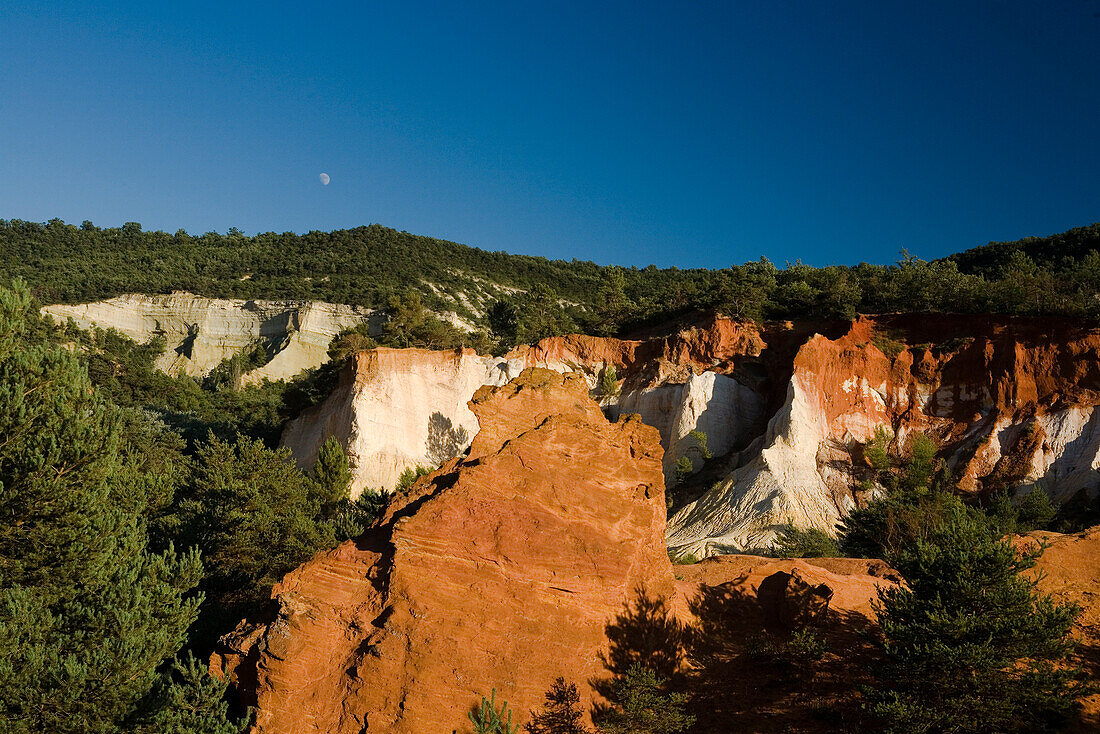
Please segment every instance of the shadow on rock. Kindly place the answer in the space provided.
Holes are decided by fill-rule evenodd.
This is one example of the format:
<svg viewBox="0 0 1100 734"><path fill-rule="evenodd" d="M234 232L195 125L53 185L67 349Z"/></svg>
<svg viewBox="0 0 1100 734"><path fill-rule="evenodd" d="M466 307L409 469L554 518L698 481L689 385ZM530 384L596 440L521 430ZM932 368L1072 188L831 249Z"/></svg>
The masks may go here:
<svg viewBox="0 0 1100 734"><path fill-rule="evenodd" d="M828 586L808 584L790 573L779 572L763 580L755 592L745 576L717 586L702 586L689 606L696 620L686 640L690 671L691 713L697 717L693 732L840 732L857 730L860 717L857 689L866 679L866 668L875 655L875 646L869 635L871 624L862 614L829 609L832 591Z"/></svg>

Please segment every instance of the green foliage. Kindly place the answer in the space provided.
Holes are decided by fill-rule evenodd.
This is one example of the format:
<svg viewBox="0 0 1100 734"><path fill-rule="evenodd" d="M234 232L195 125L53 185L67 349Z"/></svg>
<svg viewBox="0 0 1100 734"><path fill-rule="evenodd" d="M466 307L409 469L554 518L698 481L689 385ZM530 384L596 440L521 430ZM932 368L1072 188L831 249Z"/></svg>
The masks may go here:
<svg viewBox="0 0 1100 734"><path fill-rule="evenodd" d="M483 696L480 705L466 714L473 725L475 734L518 734L520 727L518 722L513 728L512 724L513 712L508 709L508 703L503 700L498 711L496 706L495 697L495 687L488 699Z"/></svg>
<svg viewBox="0 0 1100 734"><path fill-rule="evenodd" d="M181 660L176 660L164 676L156 692L151 713L142 717L131 729L138 734L239 734L248 723L247 719L234 720L229 717L228 706L225 697L228 682L211 676L206 665L189 653Z"/></svg>
<svg viewBox="0 0 1100 734"><path fill-rule="evenodd" d="M317 459L313 469L313 475L322 504L321 515L331 519L340 504L349 497L352 474L348 457L336 436L328 436L318 451Z"/></svg>
<svg viewBox="0 0 1100 734"><path fill-rule="evenodd" d="M297 467L288 449L270 450L260 440L239 436L234 444L212 436L197 451L193 473L173 513L183 541L201 549L209 570L202 584L210 599L204 610L210 615L203 625L205 630L240 617L267 599L272 585L319 550L335 544L335 528L324 519L327 498L320 486Z"/></svg>
<svg viewBox="0 0 1100 734"><path fill-rule="evenodd" d="M600 267L590 262L567 262L490 252L373 225L342 231L255 235L145 232L135 222L116 228L0 220L0 272L25 278L42 301L71 303L93 301L139 290L156 293L184 290L213 297L238 298L315 299L387 309L395 295L415 291L428 310L452 311L470 320L476 317L463 299L482 312L494 309L505 293L513 293L515 314L499 311L487 318L497 349L565 332L583 323L590 332L612 333L636 325L656 322L695 309L713 309L739 319L850 318L857 313L924 312L1047 314L1094 317L1100 315L1100 223L1050 237L992 244L929 263L905 254L897 264L813 267L797 262L780 269L765 259L719 270ZM403 323L395 325L395 341L442 343L448 337L439 329L414 338ZM364 284L361 273L372 274Z"/></svg>
<svg viewBox="0 0 1100 734"><path fill-rule="evenodd" d="M906 345L904 341L897 339L892 333L884 333L876 331L873 335L871 340L873 345L891 359L895 358L906 349Z"/></svg>
<svg viewBox="0 0 1100 734"><path fill-rule="evenodd" d="M503 300L498 300L491 305L486 313L486 319L491 333L497 344L496 352L502 353L517 343L520 327L520 317L518 309L513 303Z"/></svg>
<svg viewBox="0 0 1100 734"><path fill-rule="evenodd" d="M599 729L606 734L675 734L690 728L696 719L683 711L688 697L684 694L668 692L665 688L667 681L658 677L656 673L640 664L633 664L626 673L615 680L611 696L612 708L603 714L598 722Z"/></svg>
<svg viewBox="0 0 1100 734"><path fill-rule="evenodd" d="M615 366L610 364L605 367L600 376L599 385L599 392L601 396L613 397L619 395L618 375Z"/></svg>
<svg viewBox="0 0 1100 734"><path fill-rule="evenodd" d="M419 478L431 474L435 469L418 465L414 468L408 468L403 471L399 478L394 491L398 493L407 493Z"/></svg>
<svg viewBox="0 0 1100 734"><path fill-rule="evenodd" d="M688 436L695 441L703 459L706 460L713 458L713 455L709 449L708 442L708 438L706 433L700 430L693 430L688 433Z"/></svg>
<svg viewBox="0 0 1100 734"><path fill-rule="evenodd" d="M941 523L943 519L962 508L962 501L951 492L947 478L937 467L935 443L923 435L915 435L910 442L908 457L896 460L887 451L887 434L880 429L864 451L885 494L868 502L866 506L853 510L839 525L839 550L846 556L881 558L911 544Z"/></svg>
<svg viewBox="0 0 1100 734"><path fill-rule="evenodd" d="M339 508L339 512L332 521L336 540L341 542L345 540L357 538L369 527L382 517L387 506L389 495L379 489L365 488L357 498L344 500Z"/></svg>
<svg viewBox="0 0 1100 734"><path fill-rule="evenodd" d="M828 650L828 642L821 634L810 628L803 628L792 633L787 645L788 653L793 663L799 667L806 667L822 659Z"/></svg>
<svg viewBox="0 0 1100 734"><path fill-rule="evenodd" d="M204 388L211 391L226 390L236 391L242 389L242 378L246 373L264 366L269 362L272 356L267 346L261 341L255 341L249 346L230 357L225 359L211 370L202 382Z"/></svg>
<svg viewBox="0 0 1100 734"><path fill-rule="evenodd" d="M959 732L981 734L1051 731L1075 710L1076 700L1087 691L1078 671L1063 666L1073 644L1068 634L1080 610L1073 605L1058 605L1038 591L1035 577L1020 573L1033 568L1042 550L1019 552L1006 540L996 538L983 515L959 509L912 543L888 554L886 560L903 575L907 585L880 591L878 609L886 660L876 672L877 683L868 693L869 709L883 721L888 732Z"/></svg>
<svg viewBox="0 0 1100 734"><path fill-rule="evenodd" d="M525 725L524 730L529 734L590 734L590 730L582 724L583 712L580 706L580 698L575 684L570 682L567 686L564 678L559 676L545 694L545 703L540 711L532 713L532 720Z"/></svg>
<svg viewBox="0 0 1100 734"><path fill-rule="evenodd" d="M370 333L370 326L364 323L345 330L331 340L327 353L330 361L338 365L343 363L349 356L360 351L364 351L376 348L378 344Z"/></svg>
<svg viewBox="0 0 1100 734"><path fill-rule="evenodd" d="M685 553L675 553L669 549L668 553L670 560L674 565L692 565L700 562L700 559L694 554L689 552Z"/></svg>
<svg viewBox="0 0 1100 734"><path fill-rule="evenodd" d="M840 553L836 540L818 528L801 529L797 528L792 524L788 523L779 529L770 549L770 555L782 558L838 557Z"/></svg>
<svg viewBox="0 0 1100 734"><path fill-rule="evenodd" d="M677 484L681 483L687 479L694 471L694 466L689 456L682 456L677 461L675 465L675 472Z"/></svg>
<svg viewBox="0 0 1100 734"><path fill-rule="evenodd" d="M464 346L467 335L448 322L443 321L428 309L423 303L419 292L410 289L400 296L393 296L389 298L386 310L388 319L384 326L381 341L384 345L402 348L409 347L420 347L432 349L447 349Z"/></svg>
<svg viewBox="0 0 1100 734"><path fill-rule="evenodd" d="M123 414L93 389L86 371L72 354L46 342L26 286L17 281L12 290L0 288L0 579L0 729L9 732L120 732L125 720L140 713L157 679L157 668L180 648L202 598L191 594L203 569L197 553L178 554L170 547L158 555L147 551L146 514L163 497L162 476L149 470L156 457L146 458L122 436Z"/></svg>
<svg viewBox="0 0 1100 734"><path fill-rule="evenodd" d="M1020 534L1047 528L1054 520L1059 510L1042 487L1036 485L1025 495L1014 502L1007 491L997 493L991 499L987 511L994 528L1002 535Z"/></svg>

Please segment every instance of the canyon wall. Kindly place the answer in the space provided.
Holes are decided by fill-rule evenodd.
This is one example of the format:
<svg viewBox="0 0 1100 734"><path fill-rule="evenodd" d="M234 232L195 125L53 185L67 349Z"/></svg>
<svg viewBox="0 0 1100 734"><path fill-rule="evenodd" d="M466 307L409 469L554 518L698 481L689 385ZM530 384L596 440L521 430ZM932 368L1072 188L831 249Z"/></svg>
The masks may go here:
<svg viewBox="0 0 1100 734"><path fill-rule="evenodd" d="M766 551L779 528L787 523L833 533L840 518L870 496L861 487L872 476L861 449L882 427L895 451L904 454L915 431L931 436L965 491L976 493L1042 487L1060 501L1097 490L1100 461L1100 334L1063 320L901 315L814 324L775 324L763 330L723 319L667 337L634 341L581 336L555 337L497 358L406 350L379 350L350 362L336 395L288 426L283 442L308 466L325 435L339 435L352 455L357 491L367 486L391 489L402 469L441 461L438 436L461 439L441 442L458 455L479 426L463 405L480 384L501 385L529 365L582 375L609 418L634 412L661 434L663 475L678 499L669 523L669 545L679 555ZM613 366L619 378L617 393L602 394L600 376ZM685 477L684 457L695 475Z"/></svg>

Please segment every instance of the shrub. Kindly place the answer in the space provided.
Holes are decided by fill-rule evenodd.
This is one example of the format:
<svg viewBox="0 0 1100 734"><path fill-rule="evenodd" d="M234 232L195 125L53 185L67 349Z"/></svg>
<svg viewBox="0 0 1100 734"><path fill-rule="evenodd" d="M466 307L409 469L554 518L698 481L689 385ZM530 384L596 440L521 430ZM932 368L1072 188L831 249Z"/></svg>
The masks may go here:
<svg viewBox="0 0 1100 734"><path fill-rule="evenodd" d="M702 457L706 460L713 458L713 455L709 449L708 444L708 437L706 433L700 430L693 430L689 432L688 436L695 440L700 450Z"/></svg>
<svg viewBox="0 0 1100 734"><path fill-rule="evenodd" d="M599 391L602 396L611 397L619 395L618 377L616 367L610 364L605 367L600 376L599 385Z"/></svg>
<svg viewBox="0 0 1100 734"><path fill-rule="evenodd" d="M655 672L639 664L634 664L626 673L614 682L612 693L613 708L606 712L599 723L600 730L609 734L673 734L684 731L694 723L694 717L685 713L684 708L687 697L683 694L665 692L666 680L658 677Z"/></svg>
<svg viewBox="0 0 1100 734"><path fill-rule="evenodd" d="M508 709L508 702L502 701L499 711L496 707L494 688L489 699L482 696L481 705L466 714L474 727L475 734L518 734L520 728L518 724L512 726L513 712Z"/></svg>
<svg viewBox="0 0 1100 734"><path fill-rule="evenodd" d="M804 666L822 659L828 649L828 644L826 639L811 628L803 628L792 633L787 648L791 661L797 665Z"/></svg>
<svg viewBox="0 0 1100 734"><path fill-rule="evenodd" d="M398 493L407 493L414 483L421 477L430 474L434 469L418 465L414 468L405 469L400 476L394 491Z"/></svg>
<svg viewBox="0 0 1100 734"><path fill-rule="evenodd" d="M792 524L788 523L780 528L769 552L775 557L792 558L835 557L841 555L836 540L818 528L801 529L797 528Z"/></svg>
<svg viewBox="0 0 1100 734"><path fill-rule="evenodd" d="M675 467L676 479L677 483L681 483L689 477L694 472L694 466L690 458L686 456L683 456L676 462Z"/></svg>

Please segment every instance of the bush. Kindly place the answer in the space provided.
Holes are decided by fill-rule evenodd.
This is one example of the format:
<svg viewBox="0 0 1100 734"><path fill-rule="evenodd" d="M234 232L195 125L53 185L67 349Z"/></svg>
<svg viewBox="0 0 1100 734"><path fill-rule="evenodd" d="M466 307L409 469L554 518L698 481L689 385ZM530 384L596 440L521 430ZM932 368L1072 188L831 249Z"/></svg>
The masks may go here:
<svg viewBox="0 0 1100 734"><path fill-rule="evenodd" d="M480 705L466 714L474 727L475 734L518 734L520 728L518 724L512 726L513 712L509 710L507 701L502 701L500 709L496 708L494 687L490 698L482 697Z"/></svg>
<svg viewBox="0 0 1100 734"><path fill-rule="evenodd" d="M606 397L613 397L619 395L618 376L615 366L610 364L605 367L600 376L599 383L599 394Z"/></svg>
<svg viewBox="0 0 1100 734"><path fill-rule="evenodd" d="M613 683L612 697L613 708L606 712L599 723L600 730L609 734L673 734L684 731L694 723L695 717L685 713L684 708L687 698L684 694L665 692L666 681L658 677L654 671L635 663L625 674Z"/></svg>
<svg viewBox="0 0 1100 734"><path fill-rule="evenodd" d="M679 484L686 480L694 471L694 466L690 458L686 456L682 456L678 460L675 465L676 482Z"/></svg>
<svg viewBox="0 0 1100 734"><path fill-rule="evenodd" d="M789 558L838 557L840 553L836 540L821 530L816 528L800 529L789 523L780 528L768 554L776 557Z"/></svg>
<svg viewBox="0 0 1100 734"><path fill-rule="evenodd" d="M414 468L405 469L400 476L394 491L398 493L406 494L419 478L431 474L435 469L419 465Z"/></svg>

